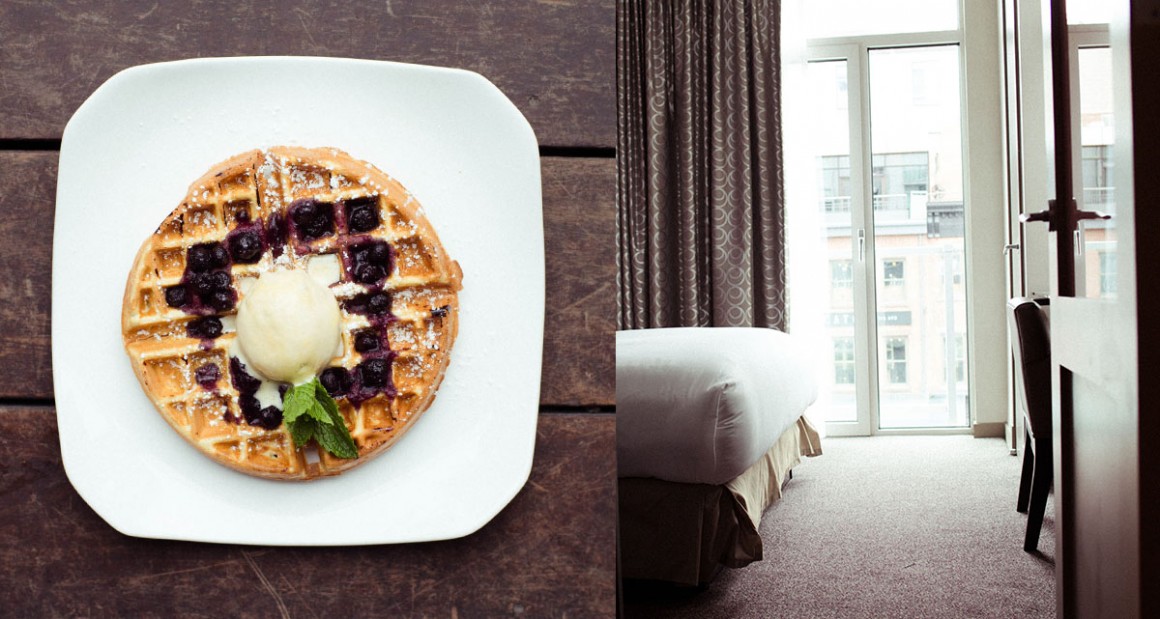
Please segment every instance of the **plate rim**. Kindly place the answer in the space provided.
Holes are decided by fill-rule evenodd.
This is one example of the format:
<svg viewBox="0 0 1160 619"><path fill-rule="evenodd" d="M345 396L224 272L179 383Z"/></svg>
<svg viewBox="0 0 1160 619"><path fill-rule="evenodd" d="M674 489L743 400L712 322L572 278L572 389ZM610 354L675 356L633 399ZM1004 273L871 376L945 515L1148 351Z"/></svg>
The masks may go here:
<svg viewBox="0 0 1160 619"><path fill-rule="evenodd" d="M502 499L464 526L446 529L446 535L430 535L394 540L374 538L356 539L347 537L340 541L260 539L227 531L214 536L188 535L180 531L155 527L141 518L125 520L120 512L107 512L106 498L94 496L102 492L89 485L91 481L75 474L81 465L75 459L81 454L67 444L73 438L68 430L62 431L61 410L76 406L73 393L60 394L58 385L69 385L68 379L59 380L65 366L58 362L66 353L58 335L58 327L65 324L65 310L60 303L53 303L51 310L51 351L54 398L62 465L69 483L91 509L115 530L125 535L147 539L159 539L219 544L258 544L270 546L328 547L396 544L457 539L473 534L494 520L515 498L526 485L533 468L539 421L539 399L543 370L542 352L533 364L535 370L534 405L530 407L531 428L526 439L529 444L520 450L521 458L508 484L497 489L493 495ZM381 60L319 56L262 55L191 58L141 64L123 68L104 81L81 103L68 120L62 133L55 202L51 290L53 300L58 299L57 290L63 283L57 275L58 253L64 251L57 242L57 231L65 209L59 208L61 192L71 174L71 166L65 156L77 150L77 133L104 98L128 80L156 71L166 72L204 65L238 65L247 63L360 65L365 67L439 73L477 82L498 95L497 101L507 106L526 135L513 138L530 141L529 156L533 156L537 170L542 170L537 140L533 127L516 105L492 82L477 72L461 68ZM542 173L537 172L536 194L539 229L536 270L539 291L535 297L546 311L546 241L543 234ZM533 338L541 352L544 339L545 311L540 311L535 318ZM275 484L288 482L262 480Z"/></svg>

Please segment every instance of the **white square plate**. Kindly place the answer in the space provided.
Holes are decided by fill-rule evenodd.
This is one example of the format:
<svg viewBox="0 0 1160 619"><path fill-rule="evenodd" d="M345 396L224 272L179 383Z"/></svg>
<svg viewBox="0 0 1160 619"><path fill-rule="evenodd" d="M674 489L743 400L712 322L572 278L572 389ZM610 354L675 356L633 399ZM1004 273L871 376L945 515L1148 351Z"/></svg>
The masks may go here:
<svg viewBox="0 0 1160 619"><path fill-rule="evenodd" d="M53 259L52 354L62 460L70 481L88 504L119 532L140 537L271 545L347 545L427 541L467 536L491 520L522 489L531 469L537 423L544 315L544 254L539 154L532 128L512 103L487 79L467 71L372 61L317 58L267 57L193 60L133 67L110 78L81 106L65 128L60 156ZM140 244L181 201L188 186L214 164L234 154L281 144L338 147L396 177L421 203L450 255L460 262L464 275L459 336L435 404L397 444L377 458L340 476L306 483L276 482L247 476L215 463L184 442L157 413L134 377L120 337L121 300L128 272Z"/></svg>

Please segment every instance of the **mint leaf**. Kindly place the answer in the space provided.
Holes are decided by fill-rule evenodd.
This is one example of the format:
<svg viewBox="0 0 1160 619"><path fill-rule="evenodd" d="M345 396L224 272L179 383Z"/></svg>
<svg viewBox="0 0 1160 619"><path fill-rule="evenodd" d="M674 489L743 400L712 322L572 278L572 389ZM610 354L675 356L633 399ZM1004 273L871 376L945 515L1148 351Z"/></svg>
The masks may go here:
<svg viewBox="0 0 1160 619"><path fill-rule="evenodd" d="M295 447L301 447L307 443L314 436L316 425L310 418L305 418L286 424L293 440Z"/></svg>
<svg viewBox="0 0 1160 619"><path fill-rule="evenodd" d="M341 424L342 420L338 410L337 404L327 392L319 381L316 391L316 396L317 400L331 419L336 421Z"/></svg>
<svg viewBox="0 0 1160 619"><path fill-rule="evenodd" d="M316 402L315 391L316 393L315 383L317 379L308 383L291 387L287 390L283 399L283 419L288 425L296 421L302 414L307 413Z"/></svg>
<svg viewBox="0 0 1160 619"><path fill-rule="evenodd" d="M329 425L333 423L326 409L318 402L314 400L307 412L307 415L318 422Z"/></svg>
<svg viewBox="0 0 1160 619"><path fill-rule="evenodd" d="M343 458L358 458L358 452L353 440L344 423L340 420L330 425L319 424L315 429L314 438L321 446L333 455Z"/></svg>
<svg viewBox="0 0 1160 619"><path fill-rule="evenodd" d="M330 396L319 382L316 392L319 405L325 410L332 422L332 425L320 425L315 434L316 440L328 451L334 455L344 458L358 458L357 448L338 409L337 404Z"/></svg>
<svg viewBox="0 0 1160 619"><path fill-rule="evenodd" d="M283 399L283 419L296 447L301 447L313 439L324 449L333 455L343 458L358 458L358 450L340 413L337 404L316 377L311 381L288 389Z"/></svg>

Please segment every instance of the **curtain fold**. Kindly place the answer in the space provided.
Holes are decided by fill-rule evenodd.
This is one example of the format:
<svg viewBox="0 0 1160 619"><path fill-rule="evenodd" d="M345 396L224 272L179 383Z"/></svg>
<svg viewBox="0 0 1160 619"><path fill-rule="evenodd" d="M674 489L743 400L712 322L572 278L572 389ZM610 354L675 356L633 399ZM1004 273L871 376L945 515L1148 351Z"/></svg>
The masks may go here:
<svg viewBox="0 0 1160 619"><path fill-rule="evenodd" d="M775 0L621 0L617 6L618 200L618 324L621 329L679 326L749 326L785 328L786 316L783 167L779 99L779 2Z"/></svg>

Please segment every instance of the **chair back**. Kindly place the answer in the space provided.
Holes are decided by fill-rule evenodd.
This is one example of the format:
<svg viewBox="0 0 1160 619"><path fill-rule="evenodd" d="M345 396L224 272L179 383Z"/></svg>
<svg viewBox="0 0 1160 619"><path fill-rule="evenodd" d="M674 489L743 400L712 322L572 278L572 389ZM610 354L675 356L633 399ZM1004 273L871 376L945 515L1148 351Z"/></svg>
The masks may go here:
<svg viewBox="0 0 1160 619"><path fill-rule="evenodd" d="M1050 339L1048 323L1044 311L1033 298L1017 297L1008 301L1008 325L1015 364L1017 391L1026 411L1032 434L1046 433L1050 436L1052 396ZM1018 389L1018 383L1022 383L1022 390Z"/></svg>

